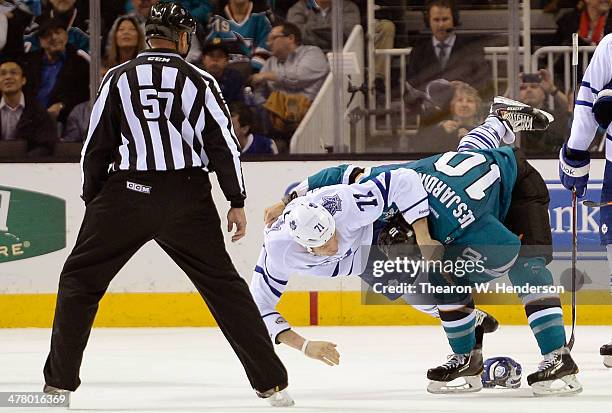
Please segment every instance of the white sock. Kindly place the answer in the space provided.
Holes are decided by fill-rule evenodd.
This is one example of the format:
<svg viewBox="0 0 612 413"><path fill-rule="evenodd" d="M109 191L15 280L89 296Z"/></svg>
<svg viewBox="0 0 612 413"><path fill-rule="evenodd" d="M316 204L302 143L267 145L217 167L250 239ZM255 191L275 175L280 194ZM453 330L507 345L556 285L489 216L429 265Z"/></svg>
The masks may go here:
<svg viewBox="0 0 612 413"><path fill-rule="evenodd" d="M501 121L498 116L489 115L486 119L483 125L489 127L494 130L497 135L504 143L509 144L513 143L516 137L514 133L505 122Z"/></svg>

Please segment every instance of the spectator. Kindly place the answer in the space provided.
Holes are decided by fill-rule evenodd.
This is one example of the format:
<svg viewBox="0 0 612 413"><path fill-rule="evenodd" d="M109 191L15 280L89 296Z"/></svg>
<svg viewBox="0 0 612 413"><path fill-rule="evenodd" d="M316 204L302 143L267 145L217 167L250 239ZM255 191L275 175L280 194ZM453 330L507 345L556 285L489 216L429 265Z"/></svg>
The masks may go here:
<svg viewBox="0 0 612 413"><path fill-rule="evenodd" d="M221 37L234 36L244 40L249 48L246 52L246 56L239 54L232 54L230 57L230 63L235 64L245 63L250 63L250 69L254 72L259 71L270 54L267 43L267 39L271 29L271 24L267 16L266 12L253 12L253 2L250 0L229 0L228 4L221 10L217 10L211 21L212 31L207 40L216 37ZM248 70L245 73L251 74Z"/></svg>
<svg viewBox="0 0 612 413"><path fill-rule="evenodd" d="M448 118L441 121L435 125L423 128L418 132L416 144L414 150L417 152L433 152L437 153L455 150L458 146L459 142L469 131L482 122L481 109L482 101L476 89L464 82L458 81L454 81L448 84L452 89L452 97L450 101L449 108L450 112Z"/></svg>
<svg viewBox="0 0 612 413"><path fill-rule="evenodd" d="M346 41L354 26L360 24L361 18L359 10L356 4L349 0L298 0L298 2L290 8L287 16L287 20L301 28L302 32L303 44L317 46L325 52L332 50L332 3L335 1L342 1L343 25L344 40Z"/></svg>
<svg viewBox="0 0 612 413"><path fill-rule="evenodd" d="M47 21L54 20L61 22L65 28L68 35L68 42L78 50L82 50L86 53L89 53L89 37L85 31L73 24L77 21L75 16L85 16L85 14L77 11L76 4L76 0L50 0L52 8L35 19L35 23L39 26L44 25ZM28 52L33 52L41 49L39 36L37 36L37 32L24 37L25 49Z"/></svg>
<svg viewBox="0 0 612 413"><path fill-rule="evenodd" d="M15 61L4 61L0 66L0 88L2 92L2 97L0 101L0 140L27 140L27 153L31 156L43 156L52 154L57 138L55 124L45 109L40 106L36 101L24 95L22 89L26 82L26 78L22 67Z"/></svg>
<svg viewBox="0 0 612 413"><path fill-rule="evenodd" d="M458 11L455 7L453 0L428 0L425 7L425 16L432 33L432 38L422 40L417 43L410 54L407 69L407 78L411 85L422 90L426 84L433 80L441 78L451 81L458 80L465 82L477 89L481 97L488 99L492 94L492 76L489 66L484 57L484 51L481 45L469 41L454 32L458 18Z"/></svg>
<svg viewBox="0 0 612 413"><path fill-rule="evenodd" d="M539 109L545 110L553 115L555 119L546 131L527 131L521 132L521 138L522 146L527 154L558 153L567 137L569 132L569 121L570 113L568 109L568 101L566 95L559 90L553 83L549 72L542 69L536 74L523 74L520 80L520 101ZM548 96L554 96L554 110L548 106Z"/></svg>
<svg viewBox="0 0 612 413"><path fill-rule="evenodd" d="M74 27L79 28L82 32L86 33L88 32L89 18L88 11L85 7L82 11L77 4L77 0L48 0L48 4L49 8L42 12L42 14L37 18L37 22L47 20L50 18L56 18L64 22L65 27Z"/></svg>
<svg viewBox="0 0 612 413"><path fill-rule="evenodd" d="M32 23L34 11L23 3L16 4L3 2L0 5L0 57L4 60L21 59L24 53L24 34L27 27Z"/></svg>
<svg viewBox="0 0 612 413"><path fill-rule="evenodd" d="M557 22L557 28L555 45L572 45L572 34L576 32L579 34L579 41L580 45L597 45L604 35L612 32L612 18L609 13L610 7L610 0L586 0L582 1L578 1L575 10L567 12Z"/></svg>
<svg viewBox="0 0 612 413"><path fill-rule="evenodd" d="M326 76L329 72L329 64L321 49L315 46L302 45L300 28L291 23L285 22L272 29L268 38L268 42L271 48L272 56L265 64L261 72L252 76L251 81L256 85L262 85L270 91L278 91L286 93L298 93L303 95L310 101L314 100Z"/></svg>
<svg viewBox="0 0 612 413"><path fill-rule="evenodd" d="M91 112L90 101L84 101L74 107L68 116L61 140L64 142L83 142L86 138ZM101 82L109 68L106 66L102 65L100 69L100 80Z"/></svg>
<svg viewBox="0 0 612 413"><path fill-rule="evenodd" d="M227 103L238 102L243 102L244 90L245 79L240 72L234 69L227 67L229 62L229 53L227 47L218 39L213 39L203 46L201 59L202 67L216 79L221 89L223 96Z"/></svg>
<svg viewBox="0 0 612 413"><path fill-rule="evenodd" d="M27 92L36 97L37 102L48 111L52 118L63 123L74 106L89 99L89 62L88 55L68 43L68 37L64 23L56 19L52 19L41 23L36 35L40 40L42 49L27 53L25 57L27 82L26 86Z"/></svg>
<svg viewBox="0 0 612 413"><path fill-rule="evenodd" d="M285 22L272 29L268 38L272 55L265 63L260 73L254 74L251 79L252 85L263 87L264 94L269 94L265 104L266 108L270 114L273 128L277 131L279 136L289 139L308 109L322 85L329 71L329 64L321 49L315 46L302 45L301 32L297 26L289 22Z"/></svg>
<svg viewBox="0 0 612 413"><path fill-rule="evenodd" d="M76 0L49 0L51 7L48 11L44 12L34 20L39 25L50 20L57 20L62 22L68 33L68 43L79 49L89 53L90 48L89 41L89 37L87 34L88 14L76 9ZM39 50L41 46L38 37L34 34L25 36L26 51L34 51Z"/></svg>
<svg viewBox="0 0 612 413"><path fill-rule="evenodd" d="M136 57L138 53L146 48L145 43L145 36L137 20L132 16L119 16L115 21L109 33L106 48L106 58L108 67L112 67L132 59Z"/></svg>
<svg viewBox="0 0 612 413"><path fill-rule="evenodd" d="M229 106L232 117L232 122L235 133L239 141L241 148L241 153L245 155L252 154L278 154L277 147L273 140L262 135L252 133L255 125L253 115L248 107L241 103L235 102Z"/></svg>

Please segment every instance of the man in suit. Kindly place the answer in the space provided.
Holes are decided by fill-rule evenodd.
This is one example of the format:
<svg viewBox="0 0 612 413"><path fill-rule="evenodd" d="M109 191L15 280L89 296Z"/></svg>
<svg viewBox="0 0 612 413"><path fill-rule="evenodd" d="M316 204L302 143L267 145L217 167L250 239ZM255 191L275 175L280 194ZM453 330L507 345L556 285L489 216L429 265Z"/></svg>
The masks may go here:
<svg viewBox="0 0 612 413"><path fill-rule="evenodd" d="M52 154L57 138L57 131L54 123L47 111L43 108L33 99L24 95L22 90L27 81L20 63L12 60L6 60L0 64L0 88L1 92L0 107L0 141L26 140L27 144L27 156L47 156Z"/></svg>
<svg viewBox="0 0 612 413"><path fill-rule="evenodd" d="M468 83L479 91L481 97L486 100L493 94L491 72L489 66L484 57L484 51L482 46L462 37L454 32L458 18L458 13L453 0L430 0L426 2L425 13L425 18L432 32L431 38L423 39L415 45L408 59L407 76L409 84L424 91L426 84L435 79L443 78L449 81L458 80Z"/></svg>

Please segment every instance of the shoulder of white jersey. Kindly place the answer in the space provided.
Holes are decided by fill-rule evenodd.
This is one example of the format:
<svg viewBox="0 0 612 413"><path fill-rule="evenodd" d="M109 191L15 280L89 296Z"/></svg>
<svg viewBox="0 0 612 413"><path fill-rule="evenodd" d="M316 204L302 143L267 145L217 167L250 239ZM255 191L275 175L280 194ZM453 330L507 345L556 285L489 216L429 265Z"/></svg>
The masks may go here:
<svg viewBox="0 0 612 413"><path fill-rule="evenodd" d="M598 45L599 46L610 47L611 44L612 46L612 33L608 33L610 34L605 35L602 39Z"/></svg>

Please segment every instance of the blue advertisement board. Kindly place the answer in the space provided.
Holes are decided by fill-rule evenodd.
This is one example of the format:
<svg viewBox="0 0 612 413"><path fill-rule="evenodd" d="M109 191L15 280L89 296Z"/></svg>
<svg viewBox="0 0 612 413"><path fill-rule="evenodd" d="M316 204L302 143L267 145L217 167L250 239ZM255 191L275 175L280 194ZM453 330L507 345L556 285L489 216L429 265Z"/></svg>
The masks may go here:
<svg viewBox="0 0 612 413"><path fill-rule="evenodd" d="M572 232L571 221L572 217L571 202L571 192L567 190L561 185L559 181L547 181L550 197L549 213L551 224L553 239L553 244L555 252L571 251ZM584 199L599 201L601 195L602 181L594 181L589 183L588 190L585 198L579 200L577 214L578 246L579 251L599 251L603 252L605 249L600 242L600 233L599 208L591 208L581 204Z"/></svg>

